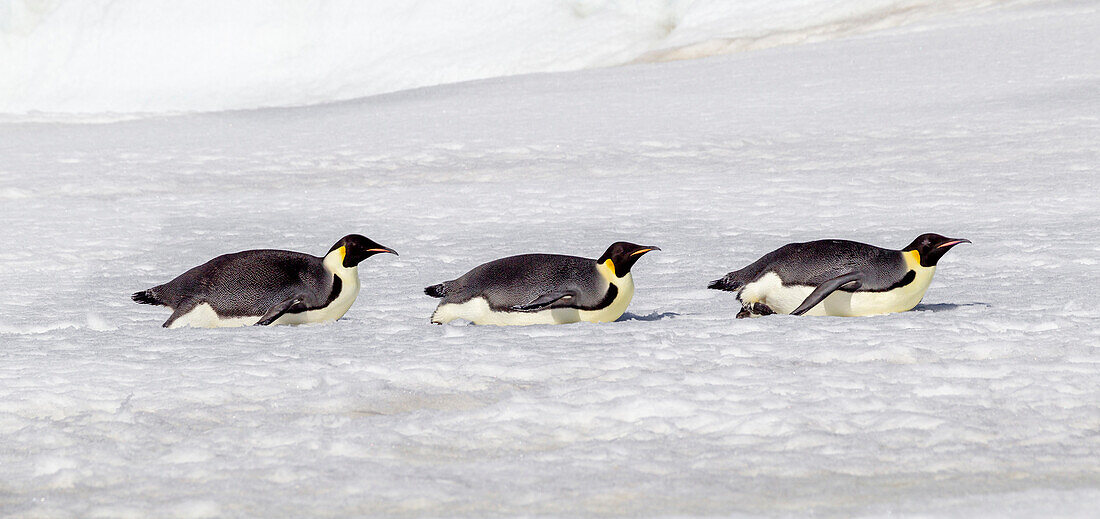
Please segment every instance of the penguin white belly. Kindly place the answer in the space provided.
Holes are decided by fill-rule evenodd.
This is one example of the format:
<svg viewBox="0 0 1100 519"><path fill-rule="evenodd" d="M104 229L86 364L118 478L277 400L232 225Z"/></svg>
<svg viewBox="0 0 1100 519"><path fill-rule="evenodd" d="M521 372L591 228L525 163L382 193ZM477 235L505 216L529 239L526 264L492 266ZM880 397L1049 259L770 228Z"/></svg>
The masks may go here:
<svg viewBox="0 0 1100 519"><path fill-rule="evenodd" d="M614 300L607 307L597 310L579 310L580 320L588 322L613 322L620 318L628 307L632 299L635 289L632 277L632 273L628 273L621 278L617 278L614 283L618 291Z"/></svg>
<svg viewBox="0 0 1100 519"><path fill-rule="evenodd" d="M282 324L293 325L327 322L339 319L348 311L355 301L360 289L359 281L357 276L341 277L342 283L341 291L337 298L328 305L322 308L296 313L286 313L271 324Z"/></svg>
<svg viewBox="0 0 1100 519"><path fill-rule="evenodd" d="M739 299L745 303L761 303L768 306L776 313L789 314L795 310L813 291L814 287L799 285L784 285L778 275L773 272L769 272L757 280L745 285L739 294ZM826 315L820 304L810 310L806 315Z"/></svg>
<svg viewBox="0 0 1100 519"><path fill-rule="evenodd" d="M846 307L838 308L837 310L845 309L848 313L843 314L837 313L831 313L827 315L843 315L860 316L902 312L910 310L921 301L931 282L936 267L922 267L918 266L912 269L916 275L913 281L906 285L892 290L880 292L859 292L848 294L849 300ZM823 301L827 306L832 296L838 295L839 291Z"/></svg>
<svg viewBox="0 0 1100 519"><path fill-rule="evenodd" d="M432 322L441 324L457 319L463 319L478 325L517 325L558 324L576 322L580 319L576 309L550 309L534 312L518 312L496 311L492 310L487 300L482 297L476 297L470 300L460 304L449 303L440 305L433 314Z"/></svg>
<svg viewBox="0 0 1100 519"><path fill-rule="evenodd" d="M919 303L930 284L935 267L910 266L916 273L915 279L904 286L892 290L879 292L849 292L837 290L802 315L823 316L865 316L908 311ZM746 285L741 292L739 298L746 303L758 302L766 305L778 314L790 314L811 294L816 287L803 285L784 285L776 273L768 273L758 280Z"/></svg>
<svg viewBox="0 0 1100 519"><path fill-rule="evenodd" d="M255 324L262 316L221 317L216 312L208 303L200 303L193 308L190 312L182 315L173 321L168 327L171 329L184 327L209 328L219 328L249 326Z"/></svg>
<svg viewBox="0 0 1100 519"><path fill-rule="evenodd" d="M432 322L441 324L456 319L463 319L479 325L524 325L547 324L567 324L581 321L592 322L613 322L623 315L632 298L634 289L631 273L615 281L619 292L611 304L600 310L582 310L574 308L554 308L531 312L493 311L484 297L477 297L460 304L441 304L432 315Z"/></svg>

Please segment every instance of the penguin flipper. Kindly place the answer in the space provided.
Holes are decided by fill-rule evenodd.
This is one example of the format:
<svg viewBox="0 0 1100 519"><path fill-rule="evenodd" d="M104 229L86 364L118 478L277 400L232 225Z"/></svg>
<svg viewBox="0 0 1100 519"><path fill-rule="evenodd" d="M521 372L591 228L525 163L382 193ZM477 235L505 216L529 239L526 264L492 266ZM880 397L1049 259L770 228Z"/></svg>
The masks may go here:
<svg viewBox="0 0 1100 519"><path fill-rule="evenodd" d="M190 312L199 304L193 300L185 300L176 306L172 314L161 326L165 328L172 328L175 321Z"/></svg>
<svg viewBox="0 0 1100 519"><path fill-rule="evenodd" d="M560 301L568 303L574 301L578 296L578 291L573 289L551 292L540 296L526 304L520 305L514 305L511 309L519 311L528 311L539 310L550 306Z"/></svg>
<svg viewBox="0 0 1100 519"><path fill-rule="evenodd" d="M258 326L266 326L272 324L296 305L301 304L304 298L302 295L297 295L280 302L272 307L253 325Z"/></svg>
<svg viewBox="0 0 1100 519"><path fill-rule="evenodd" d="M862 286L863 273L859 272L851 272L831 279L819 285L795 310L791 312L791 315L802 315L811 309L835 291L846 285L850 285L849 289L856 290Z"/></svg>

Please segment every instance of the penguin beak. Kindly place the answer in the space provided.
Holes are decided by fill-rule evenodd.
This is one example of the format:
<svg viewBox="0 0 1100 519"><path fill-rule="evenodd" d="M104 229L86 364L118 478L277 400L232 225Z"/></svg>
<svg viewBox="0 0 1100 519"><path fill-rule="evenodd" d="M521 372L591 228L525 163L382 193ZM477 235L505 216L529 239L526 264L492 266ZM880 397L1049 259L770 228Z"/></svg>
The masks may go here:
<svg viewBox="0 0 1100 519"><path fill-rule="evenodd" d="M951 247L958 244L963 243L973 243L967 239L953 239L943 243L935 247L933 250L938 249Z"/></svg>
<svg viewBox="0 0 1100 519"><path fill-rule="evenodd" d="M636 256L652 251L660 251L661 249L655 246L645 246L631 253L629 256Z"/></svg>
<svg viewBox="0 0 1100 519"><path fill-rule="evenodd" d="M400 255L396 251L390 248L386 247L382 247L378 248L367 249L367 252L384 253L390 253L396 255Z"/></svg>

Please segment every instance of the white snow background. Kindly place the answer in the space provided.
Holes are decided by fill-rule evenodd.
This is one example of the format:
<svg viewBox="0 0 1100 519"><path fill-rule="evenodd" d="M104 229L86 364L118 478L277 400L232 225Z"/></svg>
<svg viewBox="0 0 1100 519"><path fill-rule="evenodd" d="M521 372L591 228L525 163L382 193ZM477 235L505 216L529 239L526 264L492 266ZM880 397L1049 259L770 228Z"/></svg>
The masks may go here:
<svg viewBox="0 0 1100 519"><path fill-rule="evenodd" d="M480 75L571 69L632 61L654 50L708 42L702 54L739 50L719 27L733 17L716 2L693 23L704 29L673 42L600 46L527 69L503 62L512 45L487 43L496 53L447 78L396 71L416 81L367 82L325 74L289 79L298 62L285 62L267 88L234 78L216 95L217 70L171 92L172 79L126 91L134 72L118 72L114 94L74 61L25 84L28 65L1 62L0 134L0 516L21 517L677 516L806 516L1093 517L1100 508L1100 345L1097 265L1100 242L1100 1L990 4L872 31L855 29L717 57L495 78L312 106L151 117L105 124L77 124L67 120L114 120L134 111L189 111L317 102ZM133 304L128 296L222 253L252 248L283 248L319 254L353 231L400 251L362 263L363 292L345 318L325 326L162 330L167 309ZM773 317L736 321L734 295L705 289L706 283L787 242L838 237L898 248L928 231L972 239L946 255L922 304L908 313L864 318ZM427 320L436 302L420 290L502 255L543 251L595 257L619 239L661 246L634 267L637 292L626 317L617 323L522 327L432 326ZM769 14L768 2L741 2L779 33L804 34L822 9L839 20L849 2L776 3L798 15ZM398 68L404 59L365 48L330 58L354 73L363 59ZM405 49L447 63L485 51L456 44L450 60L445 46ZM118 31L137 25L122 3L99 14ZM15 15L23 4L7 2L0 21L10 53ZM266 63L227 59L214 64L257 76ZM514 46L540 47L558 37L544 27ZM147 45L155 55L173 47L161 40ZM338 23L331 11L316 18L318 24ZM26 50L40 36L24 30Z"/></svg>
<svg viewBox="0 0 1100 519"><path fill-rule="evenodd" d="M899 25L933 16L1003 3L996 0L637 0L303 0L81 0L1 0L0 5L0 114L82 114L102 120L105 112L153 112L233 109L314 104L444 83L533 72L552 72L639 62L687 58L821 40Z"/></svg>

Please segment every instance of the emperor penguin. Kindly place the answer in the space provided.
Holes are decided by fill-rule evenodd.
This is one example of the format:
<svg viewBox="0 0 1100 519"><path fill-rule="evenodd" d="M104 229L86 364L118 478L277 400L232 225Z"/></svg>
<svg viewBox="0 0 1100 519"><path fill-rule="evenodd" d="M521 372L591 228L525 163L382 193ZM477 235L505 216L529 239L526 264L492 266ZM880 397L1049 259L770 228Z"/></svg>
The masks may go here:
<svg viewBox="0 0 1100 519"><path fill-rule="evenodd" d="M478 266L456 279L425 288L425 294L442 299L431 317L431 322L441 324L457 319L463 319L481 325L518 325L574 323L579 321L598 322L613 322L624 313L632 298L635 289L630 269L643 254L660 249L654 246L642 246L626 242L615 242L597 259L551 254L525 254L498 259Z"/></svg>
<svg viewBox="0 0 1100 519"><path fill-rule="evenodd" d="M920 302L929 286L938 262L945 253L957 244L971 242L965 239L949 238L933 233L919 235L911 244L900 250L892 250L847 240L823 240L789 244L767 254L751 264L710 283L708 288L736 292L742 306L737 318L766 315L774 313L798 315L863 316L908 311Z"/></svg>
<svg viewBox="0 0 1100 519"><path fill-rule="evenodd" d="M317 323L336 320L344 315L353 304L360 289L357 266L362 260L379 253L398 253L361 235L351 233L335 243L324 257L283 250L249 250L219 256L180 275L167 283L133 294L132 299L138 303L167 306L175 311L162 325L168 329L187 326L212 328L257 325Z"/></svg>

